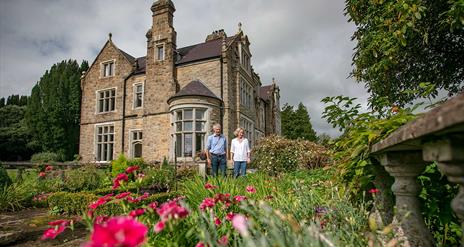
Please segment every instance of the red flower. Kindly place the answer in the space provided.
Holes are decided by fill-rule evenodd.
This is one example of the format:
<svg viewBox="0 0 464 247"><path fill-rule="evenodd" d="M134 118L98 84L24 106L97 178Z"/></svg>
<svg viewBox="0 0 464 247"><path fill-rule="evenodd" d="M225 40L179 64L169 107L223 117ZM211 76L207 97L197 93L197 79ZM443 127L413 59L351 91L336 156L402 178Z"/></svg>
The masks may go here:
<svg viewBox="0 0 464 247"><path fill-rule="evenodd" d="M148 207L153 209L154 211L157 207L157 203L155 200L153 203L152 201L149 205L148 203Z"/></svg>
<svg viewBox="0 0 464 247"><path fill-rule="evenodd" d="M274 197L271 195L267 195L265 198L265 200L272 200Z"/></svg>
<svg viewBox="0 0 464 247"><path fill-rule="evenodd" d="M115 180L113 185L112 188L114 190L120 187L120 181L119 180Z"/></svg>
<svg viewBox="0 0 464 247"><path fill-rule="evenodd" d="M136 209L130 212L129 215L129 216L134 217L140 216L141 215L145 213L145 209L141 208L137 209Z"/></svg>
<svg viewBox="0 0 464 247"><path fill-rule="evenodd" d="M64 231L65 230L65 226L64 225L60 225L60 226L52 228L46 229L41 238L42 240L49 239L55 239L57 235L58 235Z"/></svg>
<svg viewBox="0 0 464 247"><path fill-rule="evenodd" d="M238 195L234 197L235 202L239 202L243 200L246 200L247 199L246 196L244 196Z"/></svg>
<svg viewBox="0 0 464 247"><path fill-rule="evenodd" d="M219 218L215 217L214 220L215 225L218 226L222 224L222 222Z"/></svg>
<svg viewBox="0 0 464 247"><path fill-rule="evenodd" d="M109 194L107 195L106 195L102 197L101 197L96 201L91 203L89 206L90 209L94 210L100 206L103 205L112 200L111 198L113 195L114 194Z"/></svg>
<svg viewBox="0 0 464 247"><path fill-rule="evenodd" d="M53 170L53 166L48 165L45 167L45 171L49 171Z"/></svg>
<svg viewBox="0 0 464 247"><path fill-rule="evenodd" d="M93 231L91 234L90 241L84 246L88 247L107 246L141 246L145 242L147 235L148 229L145 225L130 217L119 216L117 217L111 217L108 221L101 224L95 224Z"/></svg>
<svg viewBox="0 0 464 247"><path fill-rule="evenodd" d="M122 193L121 193L115 196L116 199L121 199L126 197L130 195L132 193L130 192L124 192Z"/></svg>
<svg viewBox="0 0 464 247"><path fill-rule="evenodd" d="M227 246L228 244L228 237L225 235L223 236L218 240L218 244L223 246Z"/></svg>
<svg viewBox="0 0 464 247"><path fill-rule="evenodd" d="M368 192L371 194L379 193L381 191L379 189L373 188L374 189L370 189Z"/></svg>
<svg viewBox="0 0 464 247"><path fill-rule="evenodd" d="M194 246L197 247L204 247L208 246L206 245L201 241L199 242Z"/></svg>
<svg viewBox="0 0 464 247"><path fill-rule="evenodd" d="M158 233L161 232L164 228L165 227L165 223L163 221L159 221L156 225L155 223L154 230L157 234Z"/></svg>
<svg viewBox="0 0 464 247"><path fill-rule="evenodd" d="M256 189L252 186L251 187L250 185L246 187L246 191L249 193L256 193Z"/></svg>
<svg viewBox="0 0 464 247"><path fill-rule="evenodd" d="M107 216L99 215L101 216L97 216L94 221L94 224L102 224L108 221L109 217Z"/></svg>
<svg viewBox="0 0 464 247"><path fill-rule="evenodd" d="M132 166L130 167L129 167L124 171L128 174L130 174L134 172L139 169L139 166Z"/></svg>
<svg viewBox="0 0 464 247"><path fill-rule="evenodd" d="M232 221L232 220L235 215L233 212L229 212L228 214L227 212L226 218L228 221Z"/></svg>
<svg viewBox="0 0 464 247"><path fill-rule="evenodd" d="M165 203L164 203L156 210L162 221L165 221L171 219L185 218L189 213L186 208L183 207L177 204L177 201L169 201Z"/></svg>
<svg viewBox="0 0 464 247"><path fill-rule="evenodd" d="M37 175L40 177L45 177L46 175L46 173L45 172L41 172Z"/></svg>
<svg viewBox="0 0 464 247"><path fill-rule="evenodd" d="M65 220L57 220L55 221L49 222L48 225L52 226L63 225L65 226L69 224L69 221Z"/></svg>
<svg viewBox="0 0 464 247"><path fill-rule="evenodd" d="M218 186L211 185L210 183L206 183L204 186L205 189L211 189L212 190L218 188Z"/></svg>
<svg viewBox="0 0 464 247"><path fill-rule="evenodd" d="M201 204L200 203L199 209L203 211L207 208L211 208L215 206L215 200L212 198L205 198Z"/></svg>
<svg viewBox="0 0 464 247"><path fill-rule="evenodd" d="M123 173L121 173L117 175L115 179L115 181L128 181L128 177L127 174Z"/></svg>

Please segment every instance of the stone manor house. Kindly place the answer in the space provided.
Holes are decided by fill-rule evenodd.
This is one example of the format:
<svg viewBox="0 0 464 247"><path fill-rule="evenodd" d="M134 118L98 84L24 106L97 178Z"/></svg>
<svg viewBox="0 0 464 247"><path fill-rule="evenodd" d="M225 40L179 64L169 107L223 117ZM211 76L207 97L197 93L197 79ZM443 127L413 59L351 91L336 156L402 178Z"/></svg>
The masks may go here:
<svg viewBox="0 0 464 247"><path fill-rule="evenodd" d="M279 89L274 80L270 85L262 86L260 78L251 65L251 55L248 38L240 28L235 35L228 37L223 30L215 31L207 36L205 42L181 48L176 47L176 32L173 26L173 15L175 8L171 0L159 0L152 5L152 25L146 34L147 42L147 56L135 58L117 47L110 36L87 72L83 74L81 80L82 98L79 151L83 162L108 162L122 153L131 158L142 157L148 162L161 161L165 158L172 161L176 156L178 160L188 162L194 159L200 150L204 149L206 140L214 123L220 123L223 127L223 132L230 142L233 137L233 131L239 126L244 128L251 145L264 136L272 134L280 134L280 116Z"/></svg>

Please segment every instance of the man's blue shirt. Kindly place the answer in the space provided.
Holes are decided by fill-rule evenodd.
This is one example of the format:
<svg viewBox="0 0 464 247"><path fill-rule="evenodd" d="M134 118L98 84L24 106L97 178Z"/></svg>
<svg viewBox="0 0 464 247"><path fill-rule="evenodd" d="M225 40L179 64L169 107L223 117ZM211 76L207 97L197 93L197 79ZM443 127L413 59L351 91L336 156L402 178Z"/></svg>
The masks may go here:
<svg viewBox="0 0 464 247"><path fill-rule="evenodd" d="M213 134L213 135L208 136L206 148L210 153L221 155L226 153L227 143L225 136L223 135L222 134L217 136Z"/></svg>

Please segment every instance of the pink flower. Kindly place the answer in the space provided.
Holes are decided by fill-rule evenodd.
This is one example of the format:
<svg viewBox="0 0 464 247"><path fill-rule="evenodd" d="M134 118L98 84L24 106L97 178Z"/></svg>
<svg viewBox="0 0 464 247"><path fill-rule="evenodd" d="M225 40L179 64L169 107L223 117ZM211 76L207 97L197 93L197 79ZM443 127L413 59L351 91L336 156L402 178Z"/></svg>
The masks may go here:
<svg viewBox="0 0 464 247"><path fill-rule="evenodd" d="M45 167L45 171L49 171L53 170L53 166L48 165Z"/></svg>
<svg viewBox="0 0 464 247"><path fill-rule="evenodd" d="M46 175L46 173L45 172L41 172L37 175L40 177L45 177Z"/></svg>
<svg viewBox="0 0 464 247"><path fill-rule="evenodd" d="M206 247L204 243L201 241L199 242L194 246L197 247Z"/></svg>
<svg viewBox="0 0 464 247"><path fill-rule="evenodd" d="M124 171L128 174L130 174L134 172L139 169L139 166L132 166L130 167L129 167Z"/></svg>
<svg viewBox="0 0 464 247"><path fill-rule="evenodd" d="M155 200L153 203L152 201L149 205L148 203L148 207L153 209L154 211L157 207L157 203Z"/></svg>
<svg viewBox="0 0 464 247"><path fill-rule="evenodd" d="M56 221L52 221L47 224L51 226L64 225L64 226L68 225L69 222L66 220L54 220Z"/></svg>
<svg viewBox="0 0 464 247"><path fill-rule="evenodd" d="M131 197L127 197L127 200L131 203L137 203L148 198L149 196L149 195L146 191L142 196L135 198Z"/></svg>
<svg viewBox="0 0 464 247"><path fill-rule="evenodd" d="M228 239L227 235L222 236L218 241L218 244L223 246L227 246L228 244Z"/></svg>
<svg viewBox="0 0 464 247"><path fill-rule="evenodd" d="M115 180L113 185L112 188L114 190L120 187L120 181L119 180Z"/></svg>
<svg viewBox="0 0 464 247"><path fill-rule="evenodd" d="M227 203L225 202L230 202L230 194L223 194L219 193L215 195L214 199L216 203L218 202L222 202Z"/></svg>
<svg viewBox="0 0 464 247"><path fill-rule="evenodd" d="M177 201L169 201L165 203L164 203L156 210L162 221L165 221L171 219L175 219L184 218L190 213L185 208L177 204Z"/></svg>
<svg viewBox="0 0 464 247"><path fill-rule="evenodd" d="M145 175L144 173L140 173L136 175L138 176L137 177L141 179L146 176Z"/></svg>
<svg viewBox="0 0 464 247"><path fill-rule="evenodd" d="M209 189L212 190L218 188L218 186L211 185L210 183L206 183L204 186L205 189Z"/></svg>
<svg viewBox="0 0 464 247"><path fill-rule="evenodd" d="M89 205L89 208L94 210L100 206L106 204L107 202L113 200L110 198L114 195L113 194L110 194L106 195L102 197L100 197L97 201L93 202Z"/></svg>
<svg viewBox="0 0 464 247"><path fill-rule="evenodd" d="M238 214L234 216L232 220L232 226L243 236L248 236L248 225L246 217L240 214Z"/></svg>
<svg viewBox="0 0 464 247"><path fill-rule="evenodd" d="M130 195L132 193L130 192L124 192L122 193L121 193L115 196L116 199L121 199L126 197Z"/></svg>
<svg viewBox="0 0 464 247"><path fill-rule="evenodd" d="M242 200L246 200L247 199L246 196L244 196L238 195L234 197L235 202L241 202Z"/></svg>
<svg viewBox="0 0 464 247"><path fill-rule="evenodd" d="M99 215L101 216L97 216L94 221L94 224L102 224L106 222L107 220L108 222L109 217L107 216Z"/></svg>
<svg viewBox="0 0 464 247"><path fill-rule="evenodd" d="M232 221L232 220L235 215L233 212L229 212L228 214L227 212L226 218L228 221Z"/></svg>
<svg viewBox="0 0 464 247"><path fill-rule="evenodd" d="M115 179L115 181L128 181L128 177L127 174L123 173L121 173L117 175Z"/></svg>
<svg viewBox="0 0 464 247"><path fill-rule="evenodd" d="M368 192L371 194L379 193L381 191L379 189L373 188L374 189L370 189Z"/></svg>
<svg viewBox="0 0 464 247"><path fill-rule="evenodd" d="M219 218L215 217L214 220L215 225L218 226L222 224L222 222Z"/></svg>
<svg viewBox="0 0 464 247"><path fill-rule="evenodd" d="M46 229L41 238L42 240L49 239L55 239L57 235L58 235L64 231L65 230L65 226L64 225L60 225L60 226L52 228Z"/></svg>
<svg viewBox="0 0 464 247"><path fill-rule="evenodd" d="M141 208L137 209L136 209L130 212L129 215L129 216L134 217L140 216L141 215L145 213L145 209Z"/></svg>
<svg viewBox="0 0 464 247"><path fill-rule="evenodd" d="M215 206L215 200L212 198L205 198L201 204L200 203L199 209L203 211L207 208L211 208Z"/></svg>
<svg viewBox="0 0 464 247"><path fill-rule="evenodd" d="M95 224L93 231L91 234L90 241L85 245L86 247L109 246L141 246L145 242L147 235L148 229L145 225L130 217L123 216L111 217L107 222L105 222L102 224Z"/></svg>
<svg viewBox="0 0 464 247"><path fill-rule="evenodd" d="M161 232L164 228L165 227L165 223L163 221L159 221L156 225L155 223L154 230L157 234L158 233Z"/></svg>
<svg viewBox="0 0 464 247"><path fill-rule="evenodd" d="M256 189L252 186L251 187L250 185L246 187L246 191L249 193L256 193Z"/></svg>

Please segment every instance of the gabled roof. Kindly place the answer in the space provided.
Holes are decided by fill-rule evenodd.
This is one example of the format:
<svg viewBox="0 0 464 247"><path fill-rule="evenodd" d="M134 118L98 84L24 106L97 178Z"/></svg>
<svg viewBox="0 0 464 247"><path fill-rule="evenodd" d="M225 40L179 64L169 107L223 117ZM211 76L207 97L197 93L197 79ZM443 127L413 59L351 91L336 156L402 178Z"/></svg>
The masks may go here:
<svg viewBox="0 0 464 247"><path fill-rule="evenodd" d="M119 50L122 54L131 64L135 62L135 58L124 51L120 49Z"/></svg>
<svg viewBox="0 0 464 247"><path fill-rule="evenodd" d="M175 64L181 64L210 58L219 57L221 56L222 48L222 39L214 39L216 40L206 41L206 42L190 46L178 49L177 51L181 58ZM226 38L226 44L235 37L234 36Z"/></svg>
<svg viewBox="0 0 464 247"><path fill-rule="evenodd" d="M217 96L199 80L194 80L189 83L173 96L168 99L168 103L169 102L175 98L187 96L196 96L207 97L222 100Z"/></svg>
<svg viewBox="0 0 464 247"><path fill-rule="evenodd" d="M136 65L135 72L134 70L133 75L137 74L141 74L145 73L146 67L146 57L140 57L136 59L135 58Z"/></svg>
<svg viewBox="0 0 464 247"><path fill-rule="evenodd" d="M259 91L259 95L261 99L265 100L269 100L270 98L270 96L272 91L273 85L267 85L265 86L261 86Z"/></svg>

